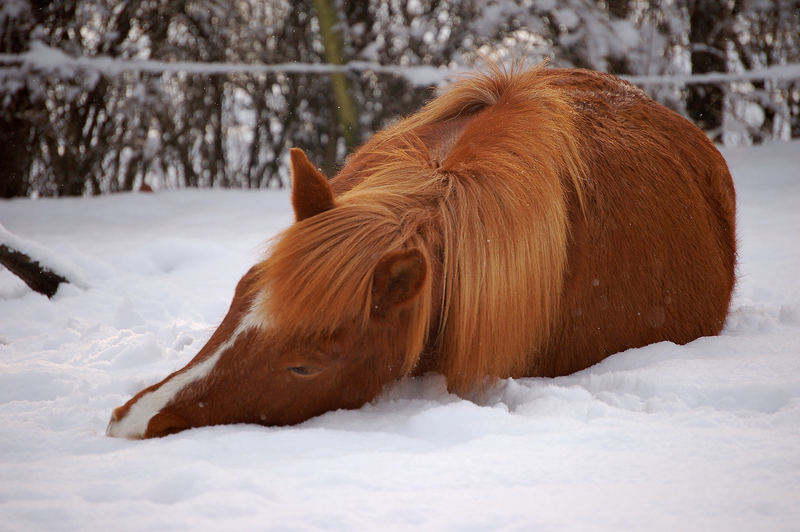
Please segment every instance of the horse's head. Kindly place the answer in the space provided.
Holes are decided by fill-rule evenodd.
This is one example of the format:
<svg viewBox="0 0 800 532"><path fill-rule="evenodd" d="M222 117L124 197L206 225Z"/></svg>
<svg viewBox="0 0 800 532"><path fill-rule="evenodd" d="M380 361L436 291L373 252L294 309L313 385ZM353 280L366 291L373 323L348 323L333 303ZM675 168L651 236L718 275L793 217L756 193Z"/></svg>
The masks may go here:
<svg viewBox="0 0 800 532"><path fill-rule="evenodd" d="M320 270L324 279L313 278L292 270L296 253L282 249L280 240L274 254L282 253L280 262L272 257L253 267L239 282L228 314L199 354L184 368L137 394L126 404L114 410L106 433L110 436L132 438L160 437L193 427L228 423L295 424L330 410L358 407L376 397L383 385L410 372L409 352L419 350L425 331L414 325L421 292L430 285L426 256L420 249L405 247L374 258L363 281L339 278L353 273L344 266L350 259L339 250L318 251L313 260L325 261L325 253L340 255ZM337 208L329 184L299 150L292 150L293 195L292 200L298 223L290 229L302 233L301 222ZM364 297L352 297L358 286L363 286Z"/></svg>

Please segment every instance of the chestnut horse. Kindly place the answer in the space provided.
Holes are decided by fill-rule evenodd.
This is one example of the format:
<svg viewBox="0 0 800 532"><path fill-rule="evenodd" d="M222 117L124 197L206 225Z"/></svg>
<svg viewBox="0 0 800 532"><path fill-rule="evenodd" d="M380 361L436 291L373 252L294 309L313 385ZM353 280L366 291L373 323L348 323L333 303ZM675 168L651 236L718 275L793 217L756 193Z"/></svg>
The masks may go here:
<svg viewBox="0 0 800 532"><path fill-rule="evenodd" d="M430 371L445 375L450 391L464 394L497 378L564 375L586 368L616 352L664 340L681 344L722 330L734 284L735 246L735 193L726 163L709 139L690 122L648 98L640 89L611 75L581 70L489 66L489 72L462 79L414 115L379 133L353 154L347 164L330 183L297 148L291 151L292 201L297 221L274 240L269 256L246 272L237 287L228 315L189 365L142 391L112 413L108 435L139 439L162 436L193 427L227 423L294 424L333 409L358 407L375 398L386 383Z"/></svg>

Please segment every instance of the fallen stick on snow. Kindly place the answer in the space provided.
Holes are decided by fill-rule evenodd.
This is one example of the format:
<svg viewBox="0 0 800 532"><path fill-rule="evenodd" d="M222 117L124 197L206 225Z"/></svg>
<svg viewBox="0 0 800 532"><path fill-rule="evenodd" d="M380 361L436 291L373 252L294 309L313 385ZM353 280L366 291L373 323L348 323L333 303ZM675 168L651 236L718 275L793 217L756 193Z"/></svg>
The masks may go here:
<svg viewBox="0 0 800 532"><path fill-rule="evenodd" d="M0 244L0 263L21 279L33 290L43 294L50 298L55 294L60 283L68 283L67 279L43 266L37 261L25 254L4 244Z"/></svg>
<svg viewBox="0 0 800 532"><path fill-rule="evenodd" d="M65 261L48 249L35 242L18 236L12 233L0 223L0 264L24 281L32 290L52 298L61 283L67 283L81 287L85 287L81 274L69 262Z"/></svg>

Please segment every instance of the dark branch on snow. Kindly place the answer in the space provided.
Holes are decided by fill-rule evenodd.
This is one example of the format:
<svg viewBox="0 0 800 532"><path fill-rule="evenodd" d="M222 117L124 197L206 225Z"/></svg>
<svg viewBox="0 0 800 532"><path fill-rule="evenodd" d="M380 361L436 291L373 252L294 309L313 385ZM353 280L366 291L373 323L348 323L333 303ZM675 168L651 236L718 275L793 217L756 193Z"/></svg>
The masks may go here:
<svg viewBox="0 0 800 532"><path fill-rule="evenodd" d="M0 263L21 279L33 290L45 295L50 299L55 294L58 288L59 284L69 282L66 278L44 267L37 261L25 254L4 244L0 244Z"/></svg>

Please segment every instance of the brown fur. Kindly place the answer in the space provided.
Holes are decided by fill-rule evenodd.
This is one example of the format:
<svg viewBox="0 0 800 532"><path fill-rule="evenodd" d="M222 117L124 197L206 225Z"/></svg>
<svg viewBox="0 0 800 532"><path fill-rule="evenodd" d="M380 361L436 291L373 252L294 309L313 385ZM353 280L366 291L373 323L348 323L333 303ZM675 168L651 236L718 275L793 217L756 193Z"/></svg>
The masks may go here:
<svg viewBox="0 0 800 532"><path fill-rule="evenodd" d="M251 421L269 423L295 422L333 408L357 406L372 398L387 381L432 370L444 374L451 390L463 394L493 378L562 375L583 369L618 351L664 340L682 343L721 331L734 283L735 245L735 195L725 161L704 134L686 120L649 99L639 89L615 77L588 71L490 66L489 72L464 79L416 114L383 131L358 150L329 186L300 151L292 151L296 223L274 240L270 255L244 278L233 303L266 294L263 311L272 328L269 336L244 341L236 357L267 357L260 363L316 375L318 385L295 411L266 416L225 411L209 422ZM247 378L240 386L269 387L272 380ZM296 394L288 384L265 395ZM308 353L322 353L304 366ZM335 362L337 374L324 369Z"/></svg>
<svg viewBox="0 0 800 532"><path fill-rule="evenodd" d="M297 148L291 148L290 153L292 172L292 202L298 221L315 215L320 212L330 209L334 206L332 193L328 179L319 172L310 162L303 151Z"/></svg>
<svg viewBox="0 0 800 532"><path fill-rule="evenodd" d="M341 179L352 185L336 197L337 207L290 228L280 239L266 263L276 268L261 279L273 293L271 313L289 328L306 323L304 333L335 331L345 320L358 318L365 323L369 316L369 288L376 260L388 252L407 247L420 249L429 263L440 259L440 293L432 294L429 285L418 302L405 367L413 368L424 349L429 329L436 328L437 363L425 367L445 374L452 389L463 393L487 376L523 376L531 366L530 353L540 351L558 310L566 263L568 228L567 192L570 187L580 198L586 173L575 141L574 110L561 92L552 89L552 78L539 69L524 73L507 73L498 69L492 74L457 85L418 114L377 136L354 155L351 162L333 182L335 191ZM445 153L439 144L426 143L438 126L463 117L457 140ZM429 310L434 298L440 311L433 324Z"/></svg>

